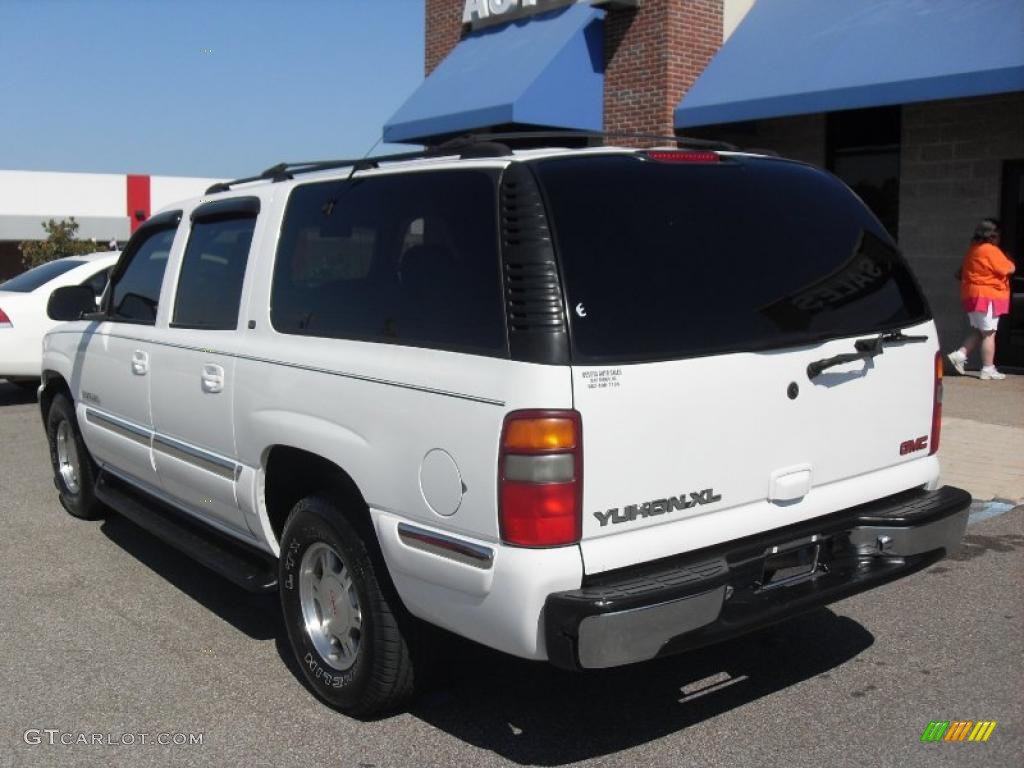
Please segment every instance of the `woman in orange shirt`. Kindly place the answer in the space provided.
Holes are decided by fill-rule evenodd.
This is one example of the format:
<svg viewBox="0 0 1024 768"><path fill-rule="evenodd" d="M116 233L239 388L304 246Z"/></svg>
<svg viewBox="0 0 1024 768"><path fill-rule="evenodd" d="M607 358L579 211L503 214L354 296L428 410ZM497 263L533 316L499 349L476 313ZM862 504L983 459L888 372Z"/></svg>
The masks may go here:
<svg viewBox="0 0 1024 768"><path fill-rule="evenodd" d="M1000 227L998 219L986 218L976 227L971 246L965 255L961 273L961 300L973 330L959 349L949 354L948 358L957 372L964 375L967 358L980 342L982 363L980 380L998 380L1006 377L994 367L995 339L999 315L1009 314L1010 302L1009 276L1015 272L1015 265L999 247Z"/></svg>

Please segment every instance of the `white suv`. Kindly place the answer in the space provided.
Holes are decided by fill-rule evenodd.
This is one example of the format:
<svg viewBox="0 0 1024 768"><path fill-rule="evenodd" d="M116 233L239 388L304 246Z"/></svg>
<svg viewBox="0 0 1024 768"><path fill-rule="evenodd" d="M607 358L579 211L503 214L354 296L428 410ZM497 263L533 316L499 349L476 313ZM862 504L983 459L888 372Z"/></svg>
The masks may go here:
<svg viewBox="0 0 1024 768"><path fill-rule="evenodd" d="M362 716L395 708L414 690L419 619L517 656L577 669L626 665L739 634L916 571L947 555L962 539L970 498L963 490L937 487L941 376L936 330L918 285L881 225L841 181L808 165L738 152L698 149L552 148L513 152L501 144L465 142L424 156L287 166L229 184L154 216L131 238L98 313L75 287L54 294L51 314L71 321L46 336L40 400L62 503L76 517L93 517L112 507L248 589L278 589L293 650L314 691L341 710Z"/></svg>

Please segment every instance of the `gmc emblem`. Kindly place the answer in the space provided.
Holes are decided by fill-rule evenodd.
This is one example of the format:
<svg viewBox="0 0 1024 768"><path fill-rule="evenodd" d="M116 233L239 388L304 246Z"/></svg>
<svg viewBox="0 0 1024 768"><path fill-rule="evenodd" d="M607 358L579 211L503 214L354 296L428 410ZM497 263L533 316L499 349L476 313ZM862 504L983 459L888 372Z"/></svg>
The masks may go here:
<svg viewBox="0 0 1024 768"><path fill-rule="evenodd" d="M928 445L928 436L921 436L917 438L905 441L900 446L900 454L901 456L926 449Z"/></svg>

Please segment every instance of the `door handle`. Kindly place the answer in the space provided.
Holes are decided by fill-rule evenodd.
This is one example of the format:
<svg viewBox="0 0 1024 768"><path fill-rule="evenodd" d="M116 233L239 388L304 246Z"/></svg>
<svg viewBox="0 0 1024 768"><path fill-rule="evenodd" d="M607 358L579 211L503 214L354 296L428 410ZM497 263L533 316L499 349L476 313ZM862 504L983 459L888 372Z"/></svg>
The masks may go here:
<svg viewBox="0 0 1024 768"><path fill-rule="evenodd" d="M223 391L224 387L225 373L222 366L214 364L204 364L202 371L202 388L204 392L211 393L219 393Z"/></svg>
<svg viewBox="0 0 1024 768"><path fill-rule="evenodd" d="M133 353L131 362L132 372L136 375L145 375L149 369L149 358L148 353L136 349Z"/></svg>

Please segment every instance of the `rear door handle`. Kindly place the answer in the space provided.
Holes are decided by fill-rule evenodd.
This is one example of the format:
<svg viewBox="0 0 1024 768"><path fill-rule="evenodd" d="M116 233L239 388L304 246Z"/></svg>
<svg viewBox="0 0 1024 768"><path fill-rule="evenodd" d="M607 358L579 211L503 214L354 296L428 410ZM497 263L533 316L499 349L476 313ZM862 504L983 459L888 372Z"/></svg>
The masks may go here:
<svg viewBox="0 0 1024 768"><path fill-rule="evenodd" d="M149 360L148 353L140 350L136 350L133 352L131 365L133 374L138 375L145 375L149 369Z"/></svg>
<svg viewBox="0 0 1024 768"><path fill-rule="evenodd" d="M219 393L223 391L224 387L225 373L222 366L214 364L204 364L202 371L202 388L204 392L211 393Z"/></svg>

